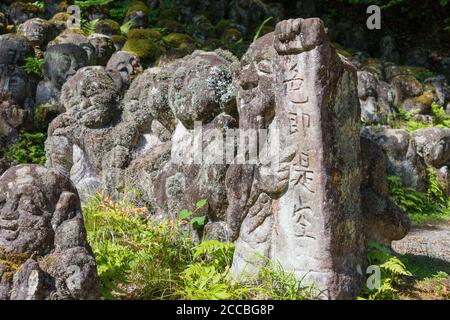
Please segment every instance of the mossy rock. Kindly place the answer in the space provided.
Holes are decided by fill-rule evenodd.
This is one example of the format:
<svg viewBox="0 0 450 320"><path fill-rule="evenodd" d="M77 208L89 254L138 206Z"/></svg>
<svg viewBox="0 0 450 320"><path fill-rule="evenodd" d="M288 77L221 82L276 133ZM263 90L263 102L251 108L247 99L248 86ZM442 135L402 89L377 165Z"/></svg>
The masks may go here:
<svg viewBox="0 0 450 320"><path fill-rule="evenodd" d="M122 50L135 54L143 63L147 63L156 61L159 57L159 56L165 52L164 47L157 42L153 40L149 39L128 39L123 46Z"/></svg>
<svg viewBox="0 0 450 320"><path fill-rule="evenodd" d="M32 254L28 253L21 253L7 252L2 248L0 246L0 263L3 267L3 273L14 273L18 271L23 263L30 258Z"/></svg>
<svg viewBox="0 0 450 320"><path fill-rule="evenodd" d="M183 33L185 30L184 26L182 24L175 20L171 19L161 19L157 21L157 25L158 27L166 29L168 33Z"/></svg>
<svg viewBox="0 0 450 320"><path fill-rule="evenodd" d="M114 45L116 48L116 50L121 50L123 47L127 40L127 38L122 35L115 35L111 36L111 38L112 42L113 40Z"/></svg>
<svg viewBox="0 0 450 320"><path fill-rule="evenodd" d="M207 51L214 51L214 50L222 47L222 43L221 40L215 38L211 38L206 40L201 49Z"/></svg>
<svg viewBox="0 0 450 320"><path fill-rule="evenodd" d="M157 41L161 39L161 35L159 31L152 29L131 29L128 33L128 39L148 39Z"/></svg>
<svg viewBox="0 0 450 320"><path fill-rule="evenodd" d="M180 33L172 33L163 37L163 41L168 47L175 48L181 48L187 46L196 44L195 43L195 42L189 35Z"/></svg>
<svg viewBox="0 0 450 320"><path fill-rule="evenodd" d="M119 35L121 34L120 25L119 23L111 19L103 19L99 21L98 21L95 27L97 33L99 33L111 36L114 35Z"/></svg>
<svg viewBox="0 0 450 320"><path fill-rule="evenodd" d="M36 6L31 3L19 2L14 2L9 6L9 10L16 9L24 10L25 11L30 12L36 15L36 16L42 13L42 9Z"/></svg>
<svg viewBox="0 0 450 320"><path fill-rule="evenodd" d="M396 76L403 75L411 75L415 77L416 79L422 83L427 79L433 77L437 76L436 75L435 73L425 68L421 67L406 66L400 65L390 64L386 66L386 77L389 81L396 77Z"/></svg>
<svg viewBox="0 0 450 320"><path fill-rule="evenodd" d="M49 22L54 24L57 23L66 23L70 16L68 13L62 12L58 12L60 13L56 13L49 21Z"/></svg>
<svg viewBox="0 0 450 320"><path fill-rule="evenodd" d="M133 1L133 2L127 11L126 16L129 16L135 13L135 12L142 11L146 17L149 13L149 9L145 3L141 1Z"/></svg>

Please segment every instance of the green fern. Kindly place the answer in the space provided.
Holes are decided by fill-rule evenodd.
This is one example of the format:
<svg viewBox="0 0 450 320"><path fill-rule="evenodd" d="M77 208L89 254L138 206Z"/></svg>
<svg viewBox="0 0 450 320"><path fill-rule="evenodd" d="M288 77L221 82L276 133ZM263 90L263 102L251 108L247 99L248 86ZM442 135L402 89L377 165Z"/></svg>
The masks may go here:
<svg viewBox="0 0 450 320"><path fill-rule="evenodd" d="M89 8L93 6L104 6L114 1L112 0L75 0L73 4L79 7L83 10Z"/></svg>
<svg viewBox="0 0 450 320"><path fill-rule="evenodd" d="M35 57L29 57L25 59L25 63L22 67L22 68L26 73L31 75L35 75L41 78L42 78L43 74L42 73L42 66L44 62L44 59L40 59Z"/></svg>
<svg viewBox="0 0 450 320"><path fill-rule="evenodd" d="M412 274L398 257L391 255L389 251L385 247L378 243L374 242L369 242L367 245L367 258L370 265L377 265L380 269L380 287L371 289L367 287L363 288L362 296L358 297L358 300L376 300L395 299L398 293L397 286L402 283L402 278L412 276Z"/></svg>
<svg viewBox="0 0 450 320"><path fill-rule="evenodd" d="M81 21L81 29L83 33L87 36L91 35L91 34L95 33L96 27L96 25L100 19L96 19L89 21L86 20L82 18Z"/></svg>

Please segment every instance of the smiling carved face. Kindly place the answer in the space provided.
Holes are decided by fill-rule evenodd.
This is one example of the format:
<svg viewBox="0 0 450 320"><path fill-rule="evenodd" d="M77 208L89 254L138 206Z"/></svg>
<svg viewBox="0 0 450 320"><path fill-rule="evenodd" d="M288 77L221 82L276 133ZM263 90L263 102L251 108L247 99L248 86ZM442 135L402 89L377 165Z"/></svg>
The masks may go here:
<svg viewBox="0 0 450 320"><path fill-rule="evenodd" d="M275 100L274 87L275 76L274 69L274 62L276 54L273 44L273 34L271 33L260 38L252 44L247 52L241 59L241 69L237 77L238 97L238 104L239 112L244 122L240 126L248 128L262 127L266 127L273 117Z"/></svg>
<svg viewBox="0 0 450 320"><path fill-rule="evenodd" d="M56 208L56 203L58 202L59 194L54 192L57 184L57 177L46 168L32 165L20 165L7 170L0 178L0 248L8 252L21 253L32 253L43 254L50 250L54 233L52 229L51 222L52 215Z"/></svg>

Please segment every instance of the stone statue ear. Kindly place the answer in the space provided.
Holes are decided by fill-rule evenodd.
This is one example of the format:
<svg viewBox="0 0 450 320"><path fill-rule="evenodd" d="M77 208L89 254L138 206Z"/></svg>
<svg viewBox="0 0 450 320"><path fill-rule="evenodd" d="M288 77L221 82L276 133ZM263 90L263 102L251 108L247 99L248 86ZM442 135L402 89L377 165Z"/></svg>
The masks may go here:
<svg viewBox="0 0 450 320"><path fill-rule="evenodd" d="M78 195L72 192L64 191L66 192L62 192L58 201L51 221L53 230L56 230L64 221L72 219L76 217L81 217L81 204Z"/></svg>

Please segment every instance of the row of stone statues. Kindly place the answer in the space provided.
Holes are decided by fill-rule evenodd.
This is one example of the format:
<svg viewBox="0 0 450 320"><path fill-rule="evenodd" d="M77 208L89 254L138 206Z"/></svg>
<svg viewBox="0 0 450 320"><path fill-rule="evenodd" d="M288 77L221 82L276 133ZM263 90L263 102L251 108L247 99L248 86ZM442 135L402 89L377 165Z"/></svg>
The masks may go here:
<svg viewBox="0 0 450 320"><path fill-rule="evenodd" d="M205 227L206 234L218 234L237 245L232 269L236 275L252 272L259 262L253 258L258 255L281 261L282 265L300 275L305 273L332 298L350 298L361 285L365 266L364 239L372 239L386 243L403 237L408 231L409 221L387 197L387 189L379 174L385 175L383 156L370 141L360 142L359 126L360 112L357 91L356 69L335 51L327 40L322 22L318 19L297 19L280 22L275 31L258 39L239 62L225 51L207 52L199 51L169 64L148 69L134 79L122 98L113 79L103 67L83 67L62 86L61 101L65 111L50 124L46 146L49 167L71 178L83 198L90 196L99 189L114 194L133 188L140 192L145 203L158 217L174 217L181 209L192 208L198 200L205 198L208 204L197 214L207 214L209 222ZM248 129L278 130L279 145L270 139L260 146L260 152L273 149L279 160L278 166L258 162L245 164L207 161L222 145L226 131L239 128L239 134ZM199 162L175 161L192 153L192 141L196 140L195 122L201 123L203 155Z"/></svg>

